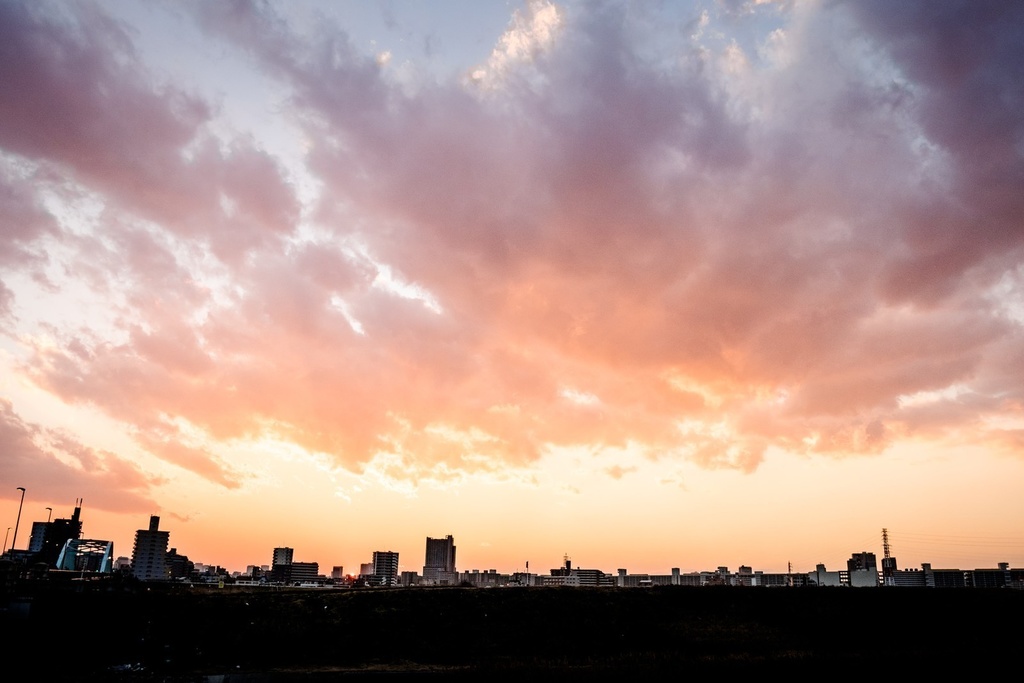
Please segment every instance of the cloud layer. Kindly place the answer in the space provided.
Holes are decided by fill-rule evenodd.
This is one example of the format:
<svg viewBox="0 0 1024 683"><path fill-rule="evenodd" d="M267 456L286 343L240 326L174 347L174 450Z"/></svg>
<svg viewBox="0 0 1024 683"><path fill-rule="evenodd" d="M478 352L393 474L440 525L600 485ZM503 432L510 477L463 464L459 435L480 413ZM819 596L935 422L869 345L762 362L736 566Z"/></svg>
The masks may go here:
<svg viewBox="0 0 1024 683"><path fill-rule="evenodd" d="M984 443L1022 454L1024 278L1024 9L1004 2L907 2L718 3L668 22L648 8L612 2L557 6L535 1L520 9L487 62L467 69L465 79L405 81L328 20L303 31L273 4L201 3L189 15L195 26L287 95L284 114L304 142L302 167L317 189L312 199L256 135L221 133L218 106L185 83L159 82L141 60L131 31L96 6L3 3L0 14L0 322L21 350L23 375L67 402L91 404L128 426L142 449L227 488L241 485L243 465L220 456L217 445L273 436L328 455L356 471L382 453L400 456L402 475L415 478L526 465L554 446L635 447L652 457L688 457L708 467L756 468L769 447L836 456L880 452L902 439ZM88 307L72 315L33 309L27 283ZM5 403L5 430L23 443L29 430Z"/></svg>

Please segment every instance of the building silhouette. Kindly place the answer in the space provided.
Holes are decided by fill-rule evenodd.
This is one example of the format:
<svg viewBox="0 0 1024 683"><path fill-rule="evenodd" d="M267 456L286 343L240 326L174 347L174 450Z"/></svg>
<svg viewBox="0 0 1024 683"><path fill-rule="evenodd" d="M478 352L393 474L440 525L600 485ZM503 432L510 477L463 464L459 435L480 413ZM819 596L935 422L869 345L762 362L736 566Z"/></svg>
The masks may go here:
<svg viewBox="0 0 1024 683"><path fill-rule="evenodd" d="M191 578L195 571L194 563L185 555L178 553L176 548L171 548L166 555L168 577L172 579L184 579Z"/></svg>
<svg viewBox="0 0 1024 683"><path fill-rule="evenodd" d="M288 580L293 583L304 584L321 583L321 578L319 574L319 562L294 562L288 566L290 570Z"/></svg>
<svg viewBox="0 0 1024 683"><path fill-rule="evenodd" d="M847 571L866 570L870 570L877 571L877 563L875 553L864 551L859 553L853 553L847 563Z"/></svg>
<svg viewBox="0 0 1024 683"><path fill-rule="evenodd" d="M292 564L294 551L293 548L287 547L278 547L273 549L273 557L271 565L272 569L275 566Z"/></svg>
<svg viewBox="0 0 1024 683"><path fill-rule="evenodd" d="M82 537L81 506L81 499L77 499L71 518L56 519L50 522L37 523L33 524L32 535L30 542L30 548L39 548L35 553L34 561L44 563L49 567L56 567L59 555L69 540L76 540ZM41 533L42 539L37 535Z"/></svg>
<svg viewBox="0 0 1024 683"><path fill-rule="evenodd" d="M592 587L605 586L616 586L621 579L597 569L585 569L573 566L570 557L566 554L563 559L563 566L551 569L549 575L536 577L533 585L552 586ZM643 575L647 580L642 583L650 586L649 577ZM623 577L625 570L620 570ZM470 583L474 582L470 578Z"/></svg>
<svg viewBox="0 0 1024 683"><path fill-rule="evenodd" d="M132 575L142 581L160 581L168 579L167 555L169 540L169 532L159 530L159 516L150 516L149 528L145 530L140 530L136 532L132 555Z"/></svg>
<svg viewBox="0 0 1024 683"><path fill-rule="evenodd" d="M877 562L875 554L871 552L864 551L859 553L853 553L847 563L847 584L854 587L868 587L878 585L878 575Z"/></svg>
<svg viewBox="0 0 1024 683"><path fill-rule="evenodd" d="M320 579L319 574L319 564L316 562L293 562L286 564L280 564L274 565L271 569L270 579L273 583L289 585L300 584L318 583Z"/></svg>
<svg viewBox="0 0 1024 683"><path fill-rule="evenodd" d="M374 551L372 560L373 568L373 573L370 578L371 585L388 586L396 586L398 582L399 552L390 551Z"/></svg>
<svg viewBox="0 0 1024 683"><path fill-rule="evenodd" d="M452 585L459 581L455 563L456 557L456 548L452 535L448 535L442 539L426 538L425 561L422 576L423 582L427 584L446 585Z"/></svg>
<svg viewBox="0 0 1024 683"><path fill-rule="evenodd" d="M273 558L270 570L270 582L280 584L299 584L318 583L322 579L319 575L319 562L300 562L294 561L294 549L289 547L276 547L273 552Z"/></svg>
<svg viewBox="0 0 1024 683"><path fill-rule="evenodd" d="M28 549L29 553L36 555L42 550L46 532L51 522L35 521L32 525Z"/></svg>

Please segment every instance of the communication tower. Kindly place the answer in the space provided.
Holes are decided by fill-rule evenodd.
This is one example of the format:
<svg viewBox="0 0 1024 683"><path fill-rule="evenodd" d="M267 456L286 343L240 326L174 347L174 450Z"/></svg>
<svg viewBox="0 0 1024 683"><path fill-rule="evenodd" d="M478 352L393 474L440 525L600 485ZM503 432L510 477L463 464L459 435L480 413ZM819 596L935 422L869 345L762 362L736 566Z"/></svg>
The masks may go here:
<svg viewBox="0 0 1024 683"><path fill-rule="evenodd" d="M895 576L897 569L897 565L896 558L892 556L888 535L887 528L882 528L883 553L882 566L883 586L895 586Z"/></svg>

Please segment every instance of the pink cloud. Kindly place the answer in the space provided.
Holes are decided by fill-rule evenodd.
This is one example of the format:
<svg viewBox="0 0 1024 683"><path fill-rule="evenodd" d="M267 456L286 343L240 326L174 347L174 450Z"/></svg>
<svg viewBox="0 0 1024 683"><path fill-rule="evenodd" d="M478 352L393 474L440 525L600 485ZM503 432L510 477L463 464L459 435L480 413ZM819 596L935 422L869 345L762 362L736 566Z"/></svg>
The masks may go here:
<svg viewBox="0 0 1024 683"><path fill-rule="evenodd" d="M138 466L112 453L88 448L68 434L24 422L17 414L9 401L0 399L0 475L6 482L16 482L31 490L36 499L56 501L89 498L98 508L113 511L136 511L152 509L154 504L148 493L161 480L143 472ZM13 495L5 491L4 496Z"/></svg>
<svg viewBox="0 0 1024 683"><path fill-rule="evenodd" d="M612 478L617 480L628 474L636 471L637 467L623 467L619 465L615 465L604 469L604 471Z"/></svg>
<svg viewBox="0 0 1024 683"><path fill-rule="evenodd" d="M68 14L55 21L43 6L11 3L2 7L0 77L7 85L0 94L0 147L41 164L55 164L66 177L102 194L106 200L185 237L208 241L216 255L229 261L273 236L290 233L297 216L297 204L275 159L255 147L253 141L240 137L223 148L203 129L213 116L208 102L172 85L158 86L141 67L129 34L114 20L89 4L66 9ZM232 212L225 212L221 199L227 197L237 208Z"/></svg>
<svg viewBox="0 0 1024 683"><path fill-rule="evenodd" d="M0 244L0 266L30 262L38 263L45 260L45 256L32 248L33 242L45 235L55 235L55 227L52 219L38 203L33 191L33 186L29 180L16 178L0 169L0 235L4 236Z"/></svg>
<svg viewBox="0 0 1024 683"><path fill-rule="evenodd" d="M273 434L359 469L381 451L399 453L412 471L494 469L531 462L552 445L644 446L653 457L686 456L704 466L755 470L771 445L809 453L877 453L906 437L996 439L1014 449L1014 431L988 429L985 418L1020 418L1020 322L1002 311L992 287L1019 272L1022 250L1019 153L980 158L974 150L1018 145L1024 123L999 97L1015 98L1010 34L1022 32L1019 18L1007 29L986 12L970 18L996 45L963 44L970 57L956 71L938 51L954 17L866 4L779 9L804 15L786 26L786 60L732 73L718 55L685 40L668 58L643 50L643 25L627 6L569 11L551 47L507 72L497 90L484 92L456 81L405 89L326 21L313 35L299 35L266 5L200 4L200 21L217 39L230 41L291 92L290 110L309 141L308 169L323 184L315 239L295 240L296 203L275 160L244 138L223 149L203 136L209 107L180 89L157 90L114 57L132 50L118 29L85 12L77 29L115 38L112 48L61 33L65 48L47 56L37 51L42 38L62 29L18 6L5 10L25 31L14 38L15 70L40 101L62 106L69 120L36 119L12 101L0 146L60 168L111 199L101 234L76 241L91 288L123 293L116 343L87 330L58 330L57 348L37 346L24 369L37 383L68 401L94 404L138 429L140 443L161 457L227 487L240 485L238 469L185 439L173 425L179 417L216 441ZM90 88L61 88L70 70L80 81L117 88L134 116L126 129ZM216 275L230 282L214 292L183 254L198 241L222 258ZM380 263L431 296L438 309L380 286ZM965 112L981 117L966 141L950 133ZM42 133L61 125L68 144L51 145ZM903 28L897 33L878 17L891 10ZM146 143L125 152L142 122ZM84 97L71 114L61 98ZM220 196L231 198L238 211L224 212Z"/></svg>

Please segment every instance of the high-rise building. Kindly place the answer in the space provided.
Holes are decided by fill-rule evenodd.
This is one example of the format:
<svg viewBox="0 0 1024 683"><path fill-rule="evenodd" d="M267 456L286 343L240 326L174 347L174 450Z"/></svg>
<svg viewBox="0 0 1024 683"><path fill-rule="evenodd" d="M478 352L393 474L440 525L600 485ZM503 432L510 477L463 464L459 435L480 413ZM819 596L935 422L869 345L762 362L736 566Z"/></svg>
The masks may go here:
<svg viewBox="0 0 1024 683"><path fill-rule="evenodd" d="M373 564L373 570L372 581L373 585L393 586L397 584L399 563L399 553L391 551L375 551L372 558Z"/></svg>
<svg viewBox="0 0 1024 683"><path fill-rule="evenodd" d="M288 547L277 547L279 548L274 548L272 566L287 565L293 563L293 549Z"/></svg>
<svg viewBox="0 0 1024 683"><path fill-rule="evenodd" d="M864 551L859 553L853 553L847 563L847 585L855 587L877 586L878 581L877 563L875 553Z"/></svg>
<svg viewBox="0 0 1024 683"><path fill-rule="evenodd" d="M43 545L46 533L50 525L50 522L35 521L32 525L28 551L33 554L39 553L43 549Z"/></svg>
<svg viewBox="0 0 1024 683"><path fill-rule="evenodd" d="M875 553L864 551L859 553L853 553L847 563L847 571L866 570L877 570L876 558Z"/></svg>
<svg viewBox="0 0 1024 683"><path fill-rule="evenodd" d="M150 516L150 522L148 530L140 530L136 532L132 556L132 575L136 578L143 581L156 581L168 579L167 552L169 541L169 531L159 531L159 516Z"/></svg>
<svg viewBox="0 0 1024 683"><path fill-rule="evenodd" d="M434 583L442 585L456 583L458 579L455 561L456 557L456 548L452 535L447 535L444 539L426 538L425 562L423 569L423 580L428 583Z"/></svg>
<svg viewBox="0 0 1024 683"><path fill-rule="evenodd" d="M449 572L455 571L456 547L452 535L448 535L442 539L426 538L425 567L434 567Z"/></svg>
<svg viewBox="0 0 1024 683"><path fill-rule="evenodd" d="M56 519L51 522L45 523L41 530L42 534L42 540L40 545L37 535L38 531L34 524L31 538L30 544L38 547L35 557L35 561L44 563L51 567L55 567L59 556L67 541L81 538L82 534L81 509L81 499L78 499L70 519Z"/></svg>

